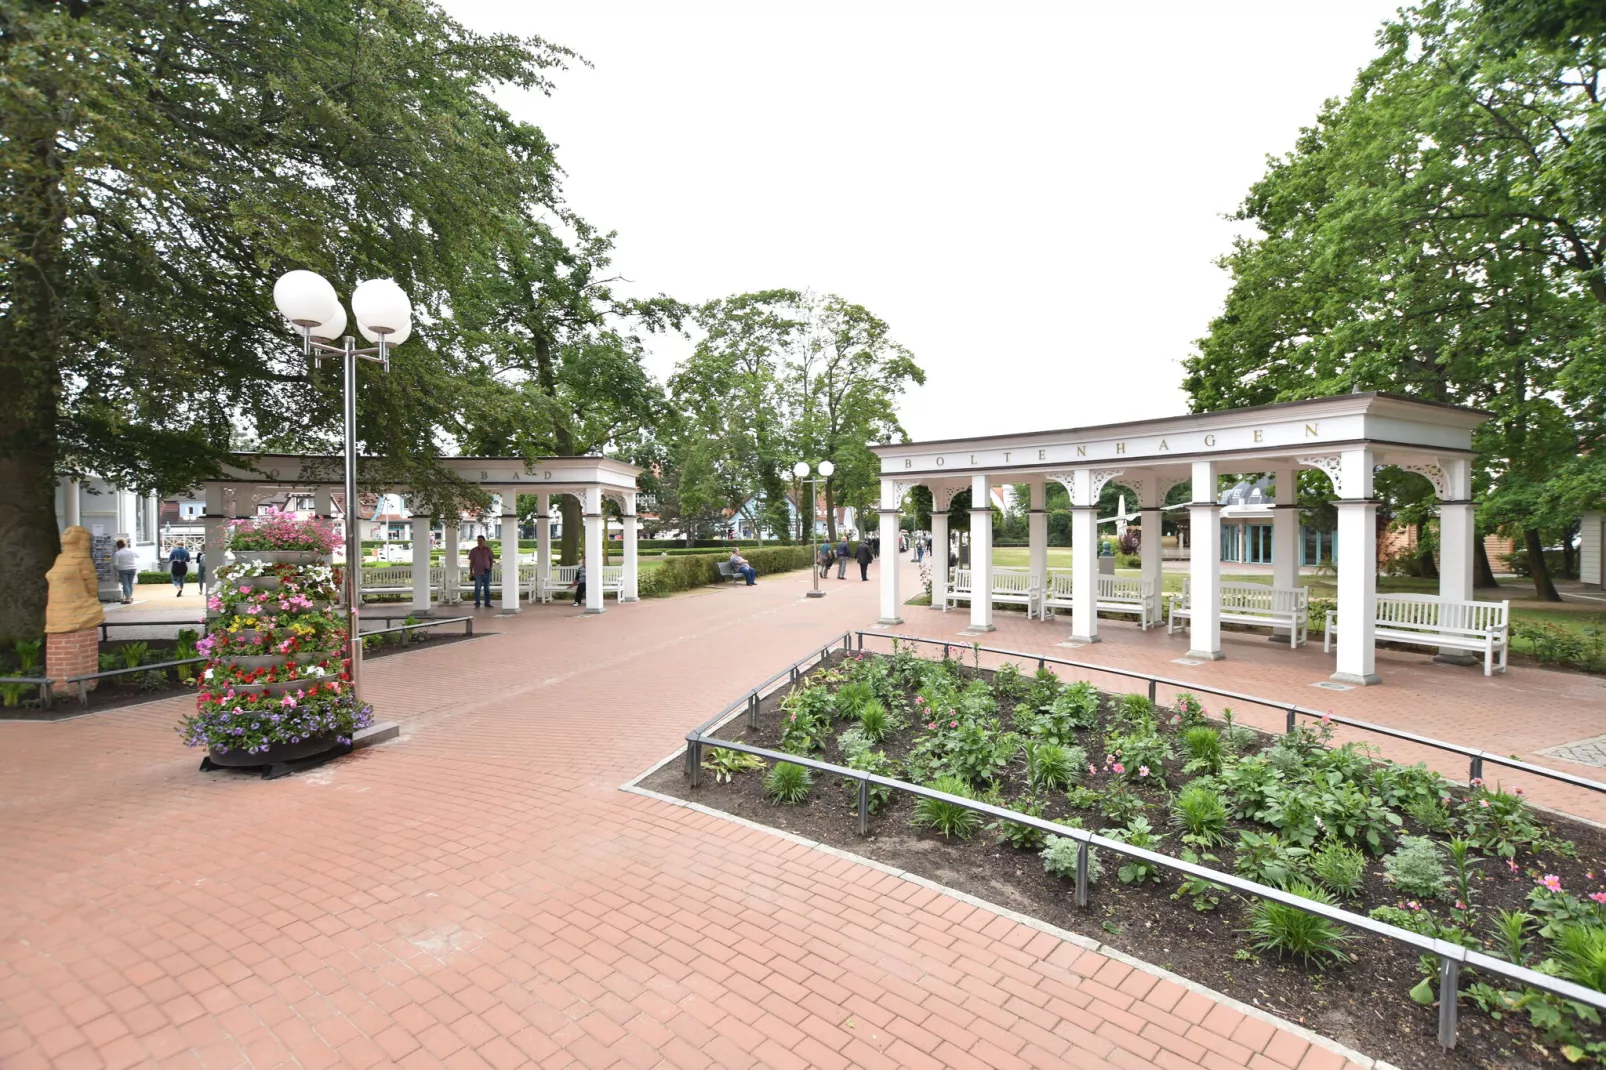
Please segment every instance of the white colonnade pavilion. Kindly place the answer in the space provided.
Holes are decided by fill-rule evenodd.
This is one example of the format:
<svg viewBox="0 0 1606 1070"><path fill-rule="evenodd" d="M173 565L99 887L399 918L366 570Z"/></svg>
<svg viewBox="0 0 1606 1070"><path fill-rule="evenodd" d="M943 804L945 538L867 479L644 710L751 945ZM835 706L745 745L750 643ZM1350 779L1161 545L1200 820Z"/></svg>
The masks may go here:
<svg viewBox="0 0 1606 1070"><path fill-rule="evenodd" d="M901 505L910 488L925 485L933 495L933 605L946 603L948 515L955 494L970 490L971 591L994 591L990 489L999 484L1029 484L1029 582L1040 592L1048 580L1045 481L1059 481L1069 493L1072 516L1071 642L1099 642L1097 500L1112 481L1135 494L1141 519L1141 578L1161 590L1161 510L1170 489L1189 484L1191 635L1187 658L1222 659L1219 475L1272 472L1274 479L1272 588L1298 587L1296 478L1303 468L1323 472L1331 485L1337 514L1337 607L1339 622L1335 682L1376 684L1374 623L1377 609L1377 500L1373 497L1374 472L1388 464L1419 473L1432 483L1438 500L1441 554L1439 600L1466 603L1473 599L1474 504L1471 498L1472 433L1489 415L1476 410L1373 392L1074 429L871 446L881 465L881 543L896 547ZM901 625L902 597L897 569L882 569L880 624ZM969 632L993 630L993 598L971 597Z"/></svg>
<svg viewBox="0 0 1606 1070"><path fill-rule="evenodd" d="M637 479L643 469L602 456L541 458L441 457L437 462L460 478L495 496L502 527L499 596L502 612L520 611L517 495L536 496L536 554L532 595L546 597L552 571L550 523L559 495L571 494L581 503L587 613L602 613L605 589L614 591L622 603L638 600ZM223 527L231 519L257 515L257 503L278 500L288 493L312 493L316 516L333 516L333 493L343 485L341 457L238 453L220 478L203 482L206 510L203 521L210 561L221 563L220 540ZM413 612L428 613L432 604L430 538L431 511L403 485L377 486L364 483L363 492L399 494L413 510L412 565L408 582ZM469 547L459 547L459 526L456 515L443 518L443 569L438 586L442 602L456 603L467 577L459 572L459 558ZM622 564L612 583L604 583L605 497L618 503L623 521Z"/></svg>

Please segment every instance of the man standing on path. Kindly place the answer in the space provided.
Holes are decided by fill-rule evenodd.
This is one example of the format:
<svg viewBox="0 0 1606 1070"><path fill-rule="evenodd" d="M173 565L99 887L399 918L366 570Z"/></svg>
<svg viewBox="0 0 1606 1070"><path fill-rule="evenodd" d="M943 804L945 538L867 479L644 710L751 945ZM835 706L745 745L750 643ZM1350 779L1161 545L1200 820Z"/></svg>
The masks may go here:
<svg viewBox="0 0 1606 1070"><path fill-rule="evenodd" d="M856 557L861 571L861 580L868 582L868 568L874 558L874 554L867 541L860 541Z"/></svg>
<svg viewBox="0 0 1606 1070"><path fill-rule="evenodd" d="M838 571L837 576L838 580L845 579L847 564L851 555L848 541L845 535L839 543L836 550L836 554L838 562Z"/></svg>
<svg viewBox="0 0 1606 1070"><path fill-rule="evenodd" d="M493 554L483 535L477 537L477 544L469 551L469 565L474 591L474 604L476 608L481 607L482 590L485 607L489 608L491 604L491 576L493 564Z"/></svg>
<svg viewBox="0 0 1606 1070"><path fill-rule="evenodd" d="M182 597L186 577L189 569L190 553L182 544L176 544L169 550L168 559L172 581L176 589L176 597Z"/></svg>

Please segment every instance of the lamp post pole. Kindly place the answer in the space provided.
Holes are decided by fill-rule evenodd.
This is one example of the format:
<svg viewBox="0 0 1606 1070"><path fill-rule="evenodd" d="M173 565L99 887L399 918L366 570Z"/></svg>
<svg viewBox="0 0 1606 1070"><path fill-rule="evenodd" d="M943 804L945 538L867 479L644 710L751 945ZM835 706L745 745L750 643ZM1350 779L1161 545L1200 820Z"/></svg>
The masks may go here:
<svg viewBox="0 0 1606 1070"><path fill-rule="evenodd" d="M343 334L348 320L331 283L311 271L293 270L280 278L274 288L274 298L279 310L302 338L302 354L314 362L338 359L342 362L346 566L342 583L348 630L346 651L353 707L361 710L360 578L362 557L357 492L357 360L372 360L389 371L389 350L405 341L411 334L411 302L392 279L368 280L358 285L350 300L360 333L376 345L360 349L354 336ZM340 344L330 344L340 336Z"/></svg>
<svg viewBox="0 0 1606 1070"><path fill-rule="evenodd" d="M794 466L794 473L800 480L808 485L810 493L808 514L811 540L811 590L807 593L807 597L814 598L824 597L825 593L819 586L818 531L814 516L814 508L817 497L818 477L809 478L810 466L807 462L799 461ZM817 467L819 476L827 478L834 472L834 465L829 461L823 461Z"/></svg>

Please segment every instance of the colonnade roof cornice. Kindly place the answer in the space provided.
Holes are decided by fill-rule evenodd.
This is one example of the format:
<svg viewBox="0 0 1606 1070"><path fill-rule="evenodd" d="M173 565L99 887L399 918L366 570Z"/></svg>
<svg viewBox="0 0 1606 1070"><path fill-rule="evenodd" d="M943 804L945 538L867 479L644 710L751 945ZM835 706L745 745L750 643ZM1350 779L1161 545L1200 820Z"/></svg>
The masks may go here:
<svg viewBox="0 0 1606 1070"><path fill-rule="evenodd" d="M1256 471L1305 463L1300 458L1364 448L1372 450L1380 464L1472 456L1471 432L1489 416L1480 411L1373 392L1084 428L871 446L881 460L882 477L909 480L962 478L980 474L1007 473L1017 480L1069 469L1120 467L1129 470L1162 471L1206 459L1220 463L1225 471Z"/></svg>
<svg viewBox="0 0 1606 1070"><path fill-rule="evenodd" d="M592 456L527 458L522 457L436 457L438 463L459 478L494 491L513 486L523 493L575 493L598 486L606 492L637 492L637 478L645 470L611 458ZM341 456L281 454L235 454L233 463L225 465L222 476L202 482L279 487L296 489L343 484ZM384 486L394 492L406 490L405 482L382 480L375 484L363 483L365 492ZM359 469L369 464L382 469L385 463L382 458L359 458Z"/></svg>

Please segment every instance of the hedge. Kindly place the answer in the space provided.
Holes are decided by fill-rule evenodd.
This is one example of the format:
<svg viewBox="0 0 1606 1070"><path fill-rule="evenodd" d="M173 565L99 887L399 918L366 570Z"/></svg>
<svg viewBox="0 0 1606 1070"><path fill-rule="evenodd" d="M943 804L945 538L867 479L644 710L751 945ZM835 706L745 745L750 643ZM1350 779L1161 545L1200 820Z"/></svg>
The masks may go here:
<svg viewBox="0 0 1606 1070"><path fill-rule="evenodd" d="M639 578L639 594L644 597L665 595L723 581L717 566L725 558L718 554L705 553L669 557L657 568L641 574ZM810 546L780 546L747 550L743 555L760 576L812 567L812 552Z"/></svg>

